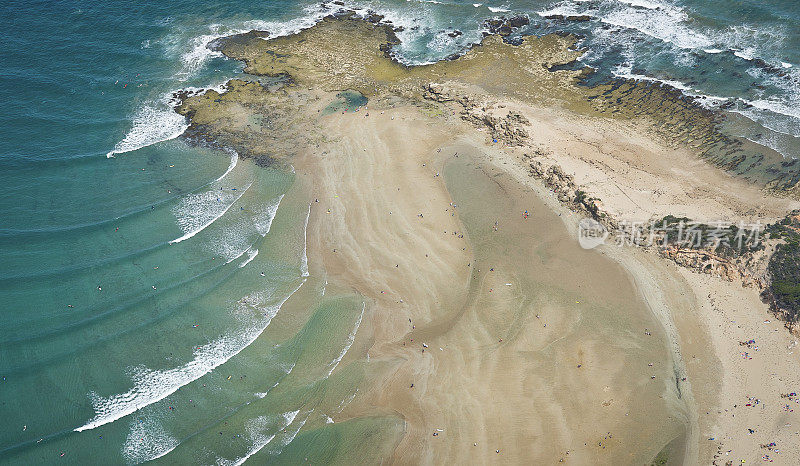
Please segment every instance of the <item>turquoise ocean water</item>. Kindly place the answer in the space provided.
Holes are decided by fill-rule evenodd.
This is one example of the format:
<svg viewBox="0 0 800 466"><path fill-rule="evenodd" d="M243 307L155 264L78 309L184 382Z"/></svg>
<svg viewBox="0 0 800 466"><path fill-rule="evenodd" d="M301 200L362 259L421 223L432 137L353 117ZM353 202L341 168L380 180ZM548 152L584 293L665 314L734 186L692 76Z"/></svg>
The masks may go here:
<svg viewBox="0 0 800 466"><path fill-rule="evenodd" d="M327 13L316 2L199 0L194 2L4 2L1 22L7 38L0 62L0 170L3 190L0 209L0 463L132 464L154 459L170 463L236 463L247 459L293 462L305 452L345 445L364 432L398 430L388 419L362 420L347 426L303 431L306 422L319 424L356 395L354 387L367 375L357 363L337 368L362 320L364 304L359 296L323 297L324 281L308 273L305 250L308 203L292 172L257 167L233 153L192 147L177 138L187 124L170 109L170 97L175 89L215 87L240 73L241 65L210 52L205 45L220 35L257 28L284 35L311 25ZM422 63L446 57L481 39L482 20L504 14L528 14L533 22L522 33L537 34L563 30L579 33L587 52L582 61L597 69L596 80L617 76L666 81L711 107L723 107L748 119L740 133L791 158L800 155L800 5L796 1L596 0L473 2L388 0L345 3L352 8L377 11L404 28L396 56L405 63ZM284 303L299 317L276 328L270 325ZM552 14L592 16L588 22L545 19ZM464 34L450 38L453 28Z"/></svg>

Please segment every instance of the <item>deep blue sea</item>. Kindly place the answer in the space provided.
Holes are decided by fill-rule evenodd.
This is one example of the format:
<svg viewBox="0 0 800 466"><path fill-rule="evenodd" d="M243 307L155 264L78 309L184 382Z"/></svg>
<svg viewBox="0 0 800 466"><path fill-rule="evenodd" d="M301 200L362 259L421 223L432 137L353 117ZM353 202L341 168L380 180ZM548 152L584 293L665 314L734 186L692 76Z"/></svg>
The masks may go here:
<svg viewBox="0 0 800 466"><path fill-rule="evenodd" d="M325 14L317 2L269 1L78 2L68 1L4 1L0 23L7 40L0 53L0 171L3 189L0 210L0 463L130 464L155 459L169 463L231 463L297 459L292 452L325 447L346 440L301 435L307 419L340 409L354 394L348 390L361 375L343 370L336 384L324 385L353 340L365 307L359 296L320 300L322 285L308 274L305 251L308 205L291 172L260 168L232 153L191 147L178 138L187 123L169 107L173 90L214 87L241 73L241 65L208 50L205 45L220 35L257 28L281 36L312 25ZM703 0L427 1L346 1L348 8L376 11L404 29L396 56L408 64L431 62L464 49L481 38L483 20L501 15L528 14L532 23L519 33L575 32L582 36L583 62L597 70L596 81L616 76L665 81L713 108L723 107L755 122L741 127L742 134L791 158L800 156L800 4L795 0ZM306 321L276 330L270 324L285 302L305 310ZM554 14L592 16L587 22L549 20ZM356 425L350 429L378 429L377 425ZM464 34L454 38L446 33L456 28Z"/></svg>

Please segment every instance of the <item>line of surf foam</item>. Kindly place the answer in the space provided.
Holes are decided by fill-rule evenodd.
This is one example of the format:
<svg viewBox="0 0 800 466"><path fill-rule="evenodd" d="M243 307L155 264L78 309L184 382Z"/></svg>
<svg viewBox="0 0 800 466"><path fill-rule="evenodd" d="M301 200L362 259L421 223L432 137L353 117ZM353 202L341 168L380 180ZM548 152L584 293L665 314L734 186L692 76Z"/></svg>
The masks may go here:
<svg viewBox="0 0 800 466"><path fill-rule="evenodd" d="M232 201L221 205L225 207L221 210L212 210L210 211L191 209L202 203L208 205L212 203L214 199L219 199L216 191L212 190L197 194L188 196L176 207L177 210L176 215L179 225L184 230L185 234L178 238L169 241L169 245L179 243L194 236L207 228L226 213L244 194L252 185L252 181L242 190L238 190Z"/></svg>
<svg viewBox="0 0 800 466"><path fill-rule="evenodd" d="M139 419L131 422L130 429L122 449L121 454L128 464L138 464L157 459L166 455L172 451L180 444L179 440L168 433L164 428L160 421L152 417L148 417L143 420Z"/></svg>
<svg viewBox="0 0 800 466"><path fill-rule="evenodd" d="M220 181L226 177L236 166L240 157L236 151L232 149L227 150L231 155L231 159L228 167L224 173L214 180L214 182Z"/></svg>
<svg viewBox="0 0 800 466"><path fill-rule="evenodd" d="M239 268L243 268L248 264L257 256L259 252L258 249L256 249L252 251L248 249L246 252L248 253L248 257L243 263L239 264Z"/></svg>
<svg viewBox="0 0 800 466"><path fill-rule="evenodd" d="M270 451L270 455L276 456L280 454L284 448L290 444L294 440L296 436L302 428L312 413L313 409L306 414L305 418L300 421L299 422L294 430L286 433L284 439L280 443L280 445Z"/></svg>
<svg viewBox="0 0 800 466"><path fill-rule="evenodd" d="M727 51L746 61L764 61L778 67L786 69L791 68L793 64L774 56L773 50L763 48L765 44L773 44L784 41L787 33L779 27L772 28L758 27L747 24L731 24L725 29L718 29L697 27L698 22L693 20L686 9L673 3L654 0L604 0L600 2L586 2L587 7L580 3L566 2L559 3L549 11L544 13L568 15L585 14L596 17L603 23L635 31L660 41L671 44L681 49L701 50L708 54L717 54ZM538 14L545 16L542 12Z"/></svg>
<svg viewBox="0 0 800 466"><path fill-rule="evenodd" d="M229 257L225 262L226 265L237 260L243 256L251 250L253 244L251 244L237 252L234 250L235 246L224 243L220 244L225 239L221 239L217 240L213 240L212 242L216 247L211 249L215 249L220 256L224 258ZM237 238L241 241L246 238Z"/></svg>
<svg viewBox="0 0 800 466"><path fill-rule="evenodd" d="M307 235L308 225L310 217L311 207L311 203L309 203L307 215L305 219L304 226L304 241L302 253L301 258L301 276L305 277L309 276L308 264L307 251Z"/></svg>
<svg viewBox="0 0 800 466"><path fill-rule="evenodd" d="M347 343L346 344L340 353L329 365L329 369L327 374L325 377L329 377L339 364L346 354L354 342L356 335L362 321L363 315L365 310L366 302L364 302L362 308L361 312L354 326L353 330L348 337Z"/></svg>
<svg viewBox="0 0 800 466"><path fill-rule="evenodd" d="M723 104L730 101L732 98L705 94L687 84L680 81L663 78L656 78L632 72L632 68L629 64L628 66L619 66L612 70L613 75L620 78L651 82L660 84L670 86L679 90L688 97L693 98L695 102L704 107L710 109L717 109Z"/></svg>
<svg viewBox="0 0 800 466"><path fill-rule="evenodd" d="M121 154L138 150L151 145L177 138L187 130L189 126L186 117L174 111L178 102L175 97L175 92L171 91L162 95L158 100L148 101L136 109L131 120L131 127L121 141L116 143L114 148L106 154L106 158L112 158L117 154ZM214 90L221 94L225 93L225 83L219 83L205 88L187 87L182 90L189 95L202 95L210 90Z"/></svg>
<svg viewBox="0 0 800 466"><path fill-rule="evenodd" d="M337 414L338 413L342 413L347 406L353 401L358 393L359 389L357 387L354 392L346 397L344 397L336 409Z"/></svg>
<svg viewBox="0 0 800 466"><path fill-rule="evenodd" d="M296 364L295 362L292 362L286 370L285 368L285 374L274 384L265 392L259 392L255 393L255 396L262 399L266 397L272 389L278 386L281 381L292 372Z"/></svg>
<svg viewBox="0 0 800 466"><path fill-rule="evenodd" d="M729 108L725 107L726 111L735 112L758 124L769 132L776 133L781 137L771 137L763 135L757 139L745 134L740 136L760 145L771 148L785 157L792 157L792 145L780 138L784 136L790 138L800 138L800 113L794 107L790 107L779 101L761 100L752 101L740 98L731 98L704 94L679 81L653 78L648 76L627 72L618 68L613 74L619 77L651 82L671 86L680 90L685 95L693 99L698 105L711 110L718 110L724 104L733 102L738 105Z"/></svg>
<svg viewBox="0 0 800 466"><path fill-rule="evenodd" d="M251 457L268 445L278 435L276 434L290 426L300 411L296 410L282 414L282 425L276 429L276 433L271 435L264 435L261 431L268 427L269 419L265 416L260 416L249 423L248 429L253 445L245 456L233 461L218 459L217 464L221 466L239 466L245 463Z"/></svg>
<svg viewBox="0 0 800 466"><path fill-rule="evenodd" d="M210 248L221 257L226 258L226 264L236 261L246 254L253 254L253 247L256 243L255 234L263 238L270 229L283 195L280 195L276 200L249 216L235 218L233 222L229 222L222 228L216 230L210 239ZM242 264L241 267L247 264Z"/></svg>
<svg viewBox="0 0 800 466"><path fill-rule="evenodd" d="M269 233L273 221L276 215L284 195L285 194L281 194L276 201L270 204L256 215L252 218L254 226L260 235L264 237Z"/></svg>
<svg viewBox="0 0 800 466"><path fill-rule="evenodd" d="M168 102L168 98L162 98L161 101L147 103L137 109L132 118L132 126L122 140L116 143L113 149L106 154L106 158L112 158L117 154L121 154L141 149L148 146L176 138L185 132L189 126L185 117L175 112Z"/></svg>
<svg viewBox="0 0 800 466"><path fill-rule="evenodd" d="M262 319L242 332L234 335L229 334L196 349L192 361L178 367L166 370L151 370L141 366L133 369L134 387L124 393L103 397L94 392L90 393L95 416L85 424L74 429L77 432L93 429L125 417L145 407L162 400L175 392L182 387L200 378L226 362L249 346L262 334L283 305L305 282L305 280L278 303L265 309Z"/></svg>

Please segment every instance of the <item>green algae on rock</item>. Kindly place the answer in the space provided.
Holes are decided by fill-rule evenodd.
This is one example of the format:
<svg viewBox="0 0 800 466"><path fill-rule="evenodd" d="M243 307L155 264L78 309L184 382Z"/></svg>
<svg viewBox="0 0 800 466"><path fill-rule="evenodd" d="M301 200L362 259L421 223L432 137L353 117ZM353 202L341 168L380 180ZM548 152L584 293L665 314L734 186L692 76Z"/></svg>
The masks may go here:
<svg viewBox="0 0 800 466"><path fill-rule="evenodd" d="M774 150L728 134L722 130L726 119L723 113L705 109L676 89L655 83L621 79L590 87L579 84L590 71L576 68L576 61L584 52L574 49L579 39L571 35L526 36L513 46L498 35L490 35L458 57L420 66L406 66L391 58L391 46L400 43L391 25L346 16L325 18L317 24L294 35L272 38L264 31L253 31L218 39L210 45L226 56L244 62L244 72L257 77L282 80L283 86L276 90L256 81L233 80L228 83L224 95L213 91L183 98L177 110L191 119L191 125L186 135L202 141L232 146L243 155L265 161L279 159L297 152L315 134L312 129L317 114L324 113L323 94L349 90L357 92L372 100L393 97L419 104L429 83L447 83L451 89L462 88L465 95L490 96L540 106L559 106L584 115L630 120L654 131L667 145L688 147L710 163L760 186L794 195L800 176L800 164L789 164Z"/></svg>

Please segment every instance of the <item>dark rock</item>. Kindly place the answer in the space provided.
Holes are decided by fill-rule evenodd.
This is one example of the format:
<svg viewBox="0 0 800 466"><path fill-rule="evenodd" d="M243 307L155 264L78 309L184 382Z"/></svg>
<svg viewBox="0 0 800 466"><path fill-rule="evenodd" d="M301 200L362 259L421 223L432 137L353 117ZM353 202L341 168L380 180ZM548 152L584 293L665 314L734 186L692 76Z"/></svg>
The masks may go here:
<svg viewBox="0 0 800 466"><path fill-rule="evenodd" d="M589 21L593 18L588 15L569 15L567 16L558 14L551 15L545 16L545 19L555 20L562 21L576 21L578 22Z"/></svg>
<svg viewBox="0 0 800 466"><path fill-rule="evenodd" d="M511 28L518 28L530 24L529 17L522 15L514 17L510 18L507 23Z"/></svg>
<svg viewBox="0 0 800 466"><path fill-rule="evenodd" d="M516 29L529 24L530 20L527 16L523 15L508 18L505 17L488 19L484 21L483 26L487 29L490 34L498 34L505 37L511 34Z"/></svg>
<svg viewBox="0 0 800 466"><path fill-rule="evenodd" d="M462 35L463 33L459 30L456 30L449 32L448 35L449 36L454 38Z"/></svg>
<svg viewBox="0 0 800 466"><path fill-rule="evenodd" d="M572 15L566 17L566 20L571 21L575 21L582 22L589 21L593 18L592 17L588 15Z"/></svg>
<svg viewBox="0 0 800 466"><path fill-rule="evenodd" d="M351 10L342 10L335 12L332 16L336 19L350 19L354 17L355 17L355 12Z"/></svg>
<svg viewBox="0 0 800 466"><path fill-rule="evenodd" d="M224 48L226 44L244 43L248 42L252 39L259 38L266 38L270 36L269 31L257 30L252 30L248 32L218 38L213 40L207 44L207 49L214 51L220 51Z"/></svg>
<svg viewBox="0 0 800 466"><path fill-rule="evenodd" d="M365 20L371 23L376 24L383 20L385 15L381 15L373 12L370 12L365 18Z"/></svg>

